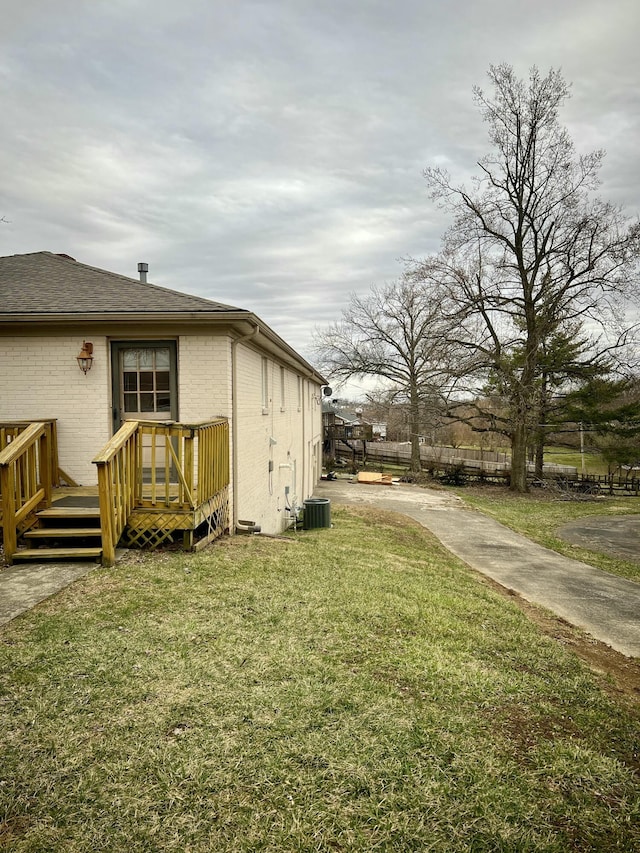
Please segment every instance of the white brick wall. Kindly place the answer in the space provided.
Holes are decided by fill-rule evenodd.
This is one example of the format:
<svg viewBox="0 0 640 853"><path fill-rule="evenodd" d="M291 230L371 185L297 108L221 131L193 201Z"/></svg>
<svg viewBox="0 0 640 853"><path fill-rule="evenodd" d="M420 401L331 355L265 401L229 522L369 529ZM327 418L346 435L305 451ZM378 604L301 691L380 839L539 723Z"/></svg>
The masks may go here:
<svg viewBox="0 0 640 853"><path fill-rule="evenodd" d="M18 336L0 337L0 421L58 418L59 464L68 474L81 484L92 484L96 482L95 466L90 461L110 437L111 421L110 394L105 393L109 382L109 354L106 338L92 335L90 339L94 345L94 362L91 370L85 375L79 369L76 358L82 347L82 335L66 335L37 337Z"/></svg>
<svg viewBox="0 0 640 853"><path fill-rule="evenodd" d="M301 376L301 400L298 408L297 375L291 367L285 365L285 402L281 407L280 363L268 356L269 404L266 415L262 409L261 352L243 343L237 345L237 375L238 451L237 492L238 518L258 522L266 533L276 533L285 529L291 518L285 511L285 487L289 487L289 499L297 498L299 504L312 493L320 472L321 418L320 387ZM112 435L110 350L108 337L87 333L86 337L94 343L94 364L86 377L75 362L83 341L82 334L50 334L42 336L0 336L0 421L57 418L61 467L80 484L95 484L97 471L91 461ZM232 418L232 387L231 338L226 335L185 335L178 337L178 418L185 422L205 420L217 416ZM139 339L139 335L118 335L116 340ZM166 334L158 333L158 339L167 339Z"/></svg>
<svg viewBox="0 0 640 853"><path fill-rule="evenodd" d="M291 519L286 510L287 497L285 491L288 486L290 502L296 499L300 506L304 499L311 496L319 475L321 424L320 387L302 376L301 405L298 409L297 375L289 365L284 367L285 393L284 406L281 405L281 365L271 357L267 359L269 386L269 404L267 412L263 414L262 399L262 354L241 343L237 351L238 406L237 499L238 519L255 521L267 533L279 533L287 527ZM268 471L270 460L274 470Z"/></svg>
<svg viewBox="0 0 640 853"><path fill-rule="evenodd" d="M231 417L231 339L225 335L184 335L179 338L178 349L179 419L184 422L197 421L219 416Z"/></svg>

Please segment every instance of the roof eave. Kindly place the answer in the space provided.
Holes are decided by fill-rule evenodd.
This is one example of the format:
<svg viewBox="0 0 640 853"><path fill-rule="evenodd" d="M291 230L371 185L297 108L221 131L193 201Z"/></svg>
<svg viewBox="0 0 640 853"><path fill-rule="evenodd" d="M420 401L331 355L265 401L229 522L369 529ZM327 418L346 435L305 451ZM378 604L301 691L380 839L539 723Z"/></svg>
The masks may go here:
<svg viewBox="0 0 640 853"><path fill-rule="evenodd" d="M258 336L262 335L279 351L285 354L305 371L309 379L312 379L321 385L327 385L327 379L272 329L267 325L255 314L249 314L243 319L254 328L257 326L259 330Z"/></svg>
<svg viewBox="0 0 640 853"><path fill-rule="evenodd" d="M56 313L50 312L0 313L0 323L23 323L54 324L72 322L134 322L138 323L146 321L175 322L195 322L210 323L221 322L225 323L244 320L251 316L250 312L242 310L222 310L207 312L98 312L62 312Z"/></svg>
<svg viewBox="0 0 640 853"><path fill-rule="evenodd" d="M271 352L279 352L285 355L289 361L298 365L309 378L321 385L327 385L327 380L292 347L256 315L246 310L222 310L209 312L132 312L32 313L0 314L0 327L9 324L21 325L28 324L47 325L84 322L99 323L111 322L139 324L146 322L163 323L192 323L196 325L217 325L232 326L239 334L243 335L258 327L258 334L271 343Z"/></svg>

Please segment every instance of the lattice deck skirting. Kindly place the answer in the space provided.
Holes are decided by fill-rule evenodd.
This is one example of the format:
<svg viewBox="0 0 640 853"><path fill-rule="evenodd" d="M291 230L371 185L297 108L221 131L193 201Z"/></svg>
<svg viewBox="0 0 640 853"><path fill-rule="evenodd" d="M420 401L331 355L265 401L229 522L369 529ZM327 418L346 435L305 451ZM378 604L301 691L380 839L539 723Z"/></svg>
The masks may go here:
<svg viewBox="0 0 640 853"><path fill-rule="evenodd" d="M228 487L194 509L170 510L166 508L139 508L132 511L122 538L123 543L128 547L134 547L154 549L164 544L173 543L176 535L181 534L186 551L206 544L222 535L229 527L229 509ZM205 525L203 537L198 543L194 543L194 532Z"/></svg>

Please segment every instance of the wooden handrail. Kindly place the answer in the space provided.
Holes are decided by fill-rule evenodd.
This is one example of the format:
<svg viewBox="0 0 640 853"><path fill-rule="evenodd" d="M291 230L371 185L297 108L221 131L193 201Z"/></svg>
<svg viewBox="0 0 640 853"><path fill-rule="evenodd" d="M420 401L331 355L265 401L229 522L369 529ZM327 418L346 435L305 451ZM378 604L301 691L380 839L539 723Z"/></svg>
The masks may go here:
<svg viewBox="0 0 640 853"><path fill-rule="evenodd" d="M36 509L51 506L52 475L51 462L52 453L53 431L47 422L35 422L28 425L0 451L0 487L4 552L6 562L11 564L17 548L17 535L20 526Z"/></svg>
<svg viewBox="0 0 640 853"><path fill-rule="evenodd" d="M139 421L126 421L118 431L107 443L100 452L96 455L92 461L95 464L102 464L111 461L133 433L137 431Z"/></svg>
<svg viewBox="0 0 640 853"><path fill-rule="evenodd" d="M103 562L110 566L115 560L115 549L133 509L143 509L151 511L193 511L229 486L228 421L222 418L195 424L145 420L127 421L92 461L97 465L103 548Z"/></svg>
<svg viewBox="0 0 640 853"><path fill-rule="evenodd" d="M6 421L0 422L0 452L10 444L28 427L33 423L44 423L51 434L49 453L51 474L51 482L53 486L60 485L61 479L69 481L72 486L74 484L70 477L64 473L59 466L58 453L57 430L57 420L49 418L40 418L33 421L20 420L14 421Z"/></svg>
<svg viewBox="0 0 640 853"><path fill-rule="evenodd" d="M8 465L16 461L33 442L42 435L45 429L44 423L40 422L35 422L30 424L0 452L0 465Z"/></svg>
<svg viewBox="0 0 640 853"><path fill-rule="evenodd" d="M208 497L219 492L230 484L230 463L228 449L228 421L224 418L201 425L199 431L198 440L198 471L196 499L198 503L204 502Z"/></svg>
<svg viewBox="0 0 640 853"><path fill-rule="evenodd" d="M136 466L134 462L137 455L138 425L137 421L127 421L107 443L101 452L92 461L97 465L103 559L103 565L112 565L115 561L115 550L134 505L135 500Z"/></svg>

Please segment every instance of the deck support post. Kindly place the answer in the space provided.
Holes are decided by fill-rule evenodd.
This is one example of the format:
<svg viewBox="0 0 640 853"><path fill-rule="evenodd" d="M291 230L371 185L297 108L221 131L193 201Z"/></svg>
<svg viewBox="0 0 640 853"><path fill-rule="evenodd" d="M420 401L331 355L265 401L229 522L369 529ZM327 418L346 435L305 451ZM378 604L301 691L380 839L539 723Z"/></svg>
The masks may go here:
<svg viewBox="0 0 640 853"><path fill-rule="evenodd" d="M12 465L0 466L0 490L2 497L2 516L4 557L7 564L13 565L13 556L17 548L16 511L15 502L15 482L14 469Z"/></svg>

